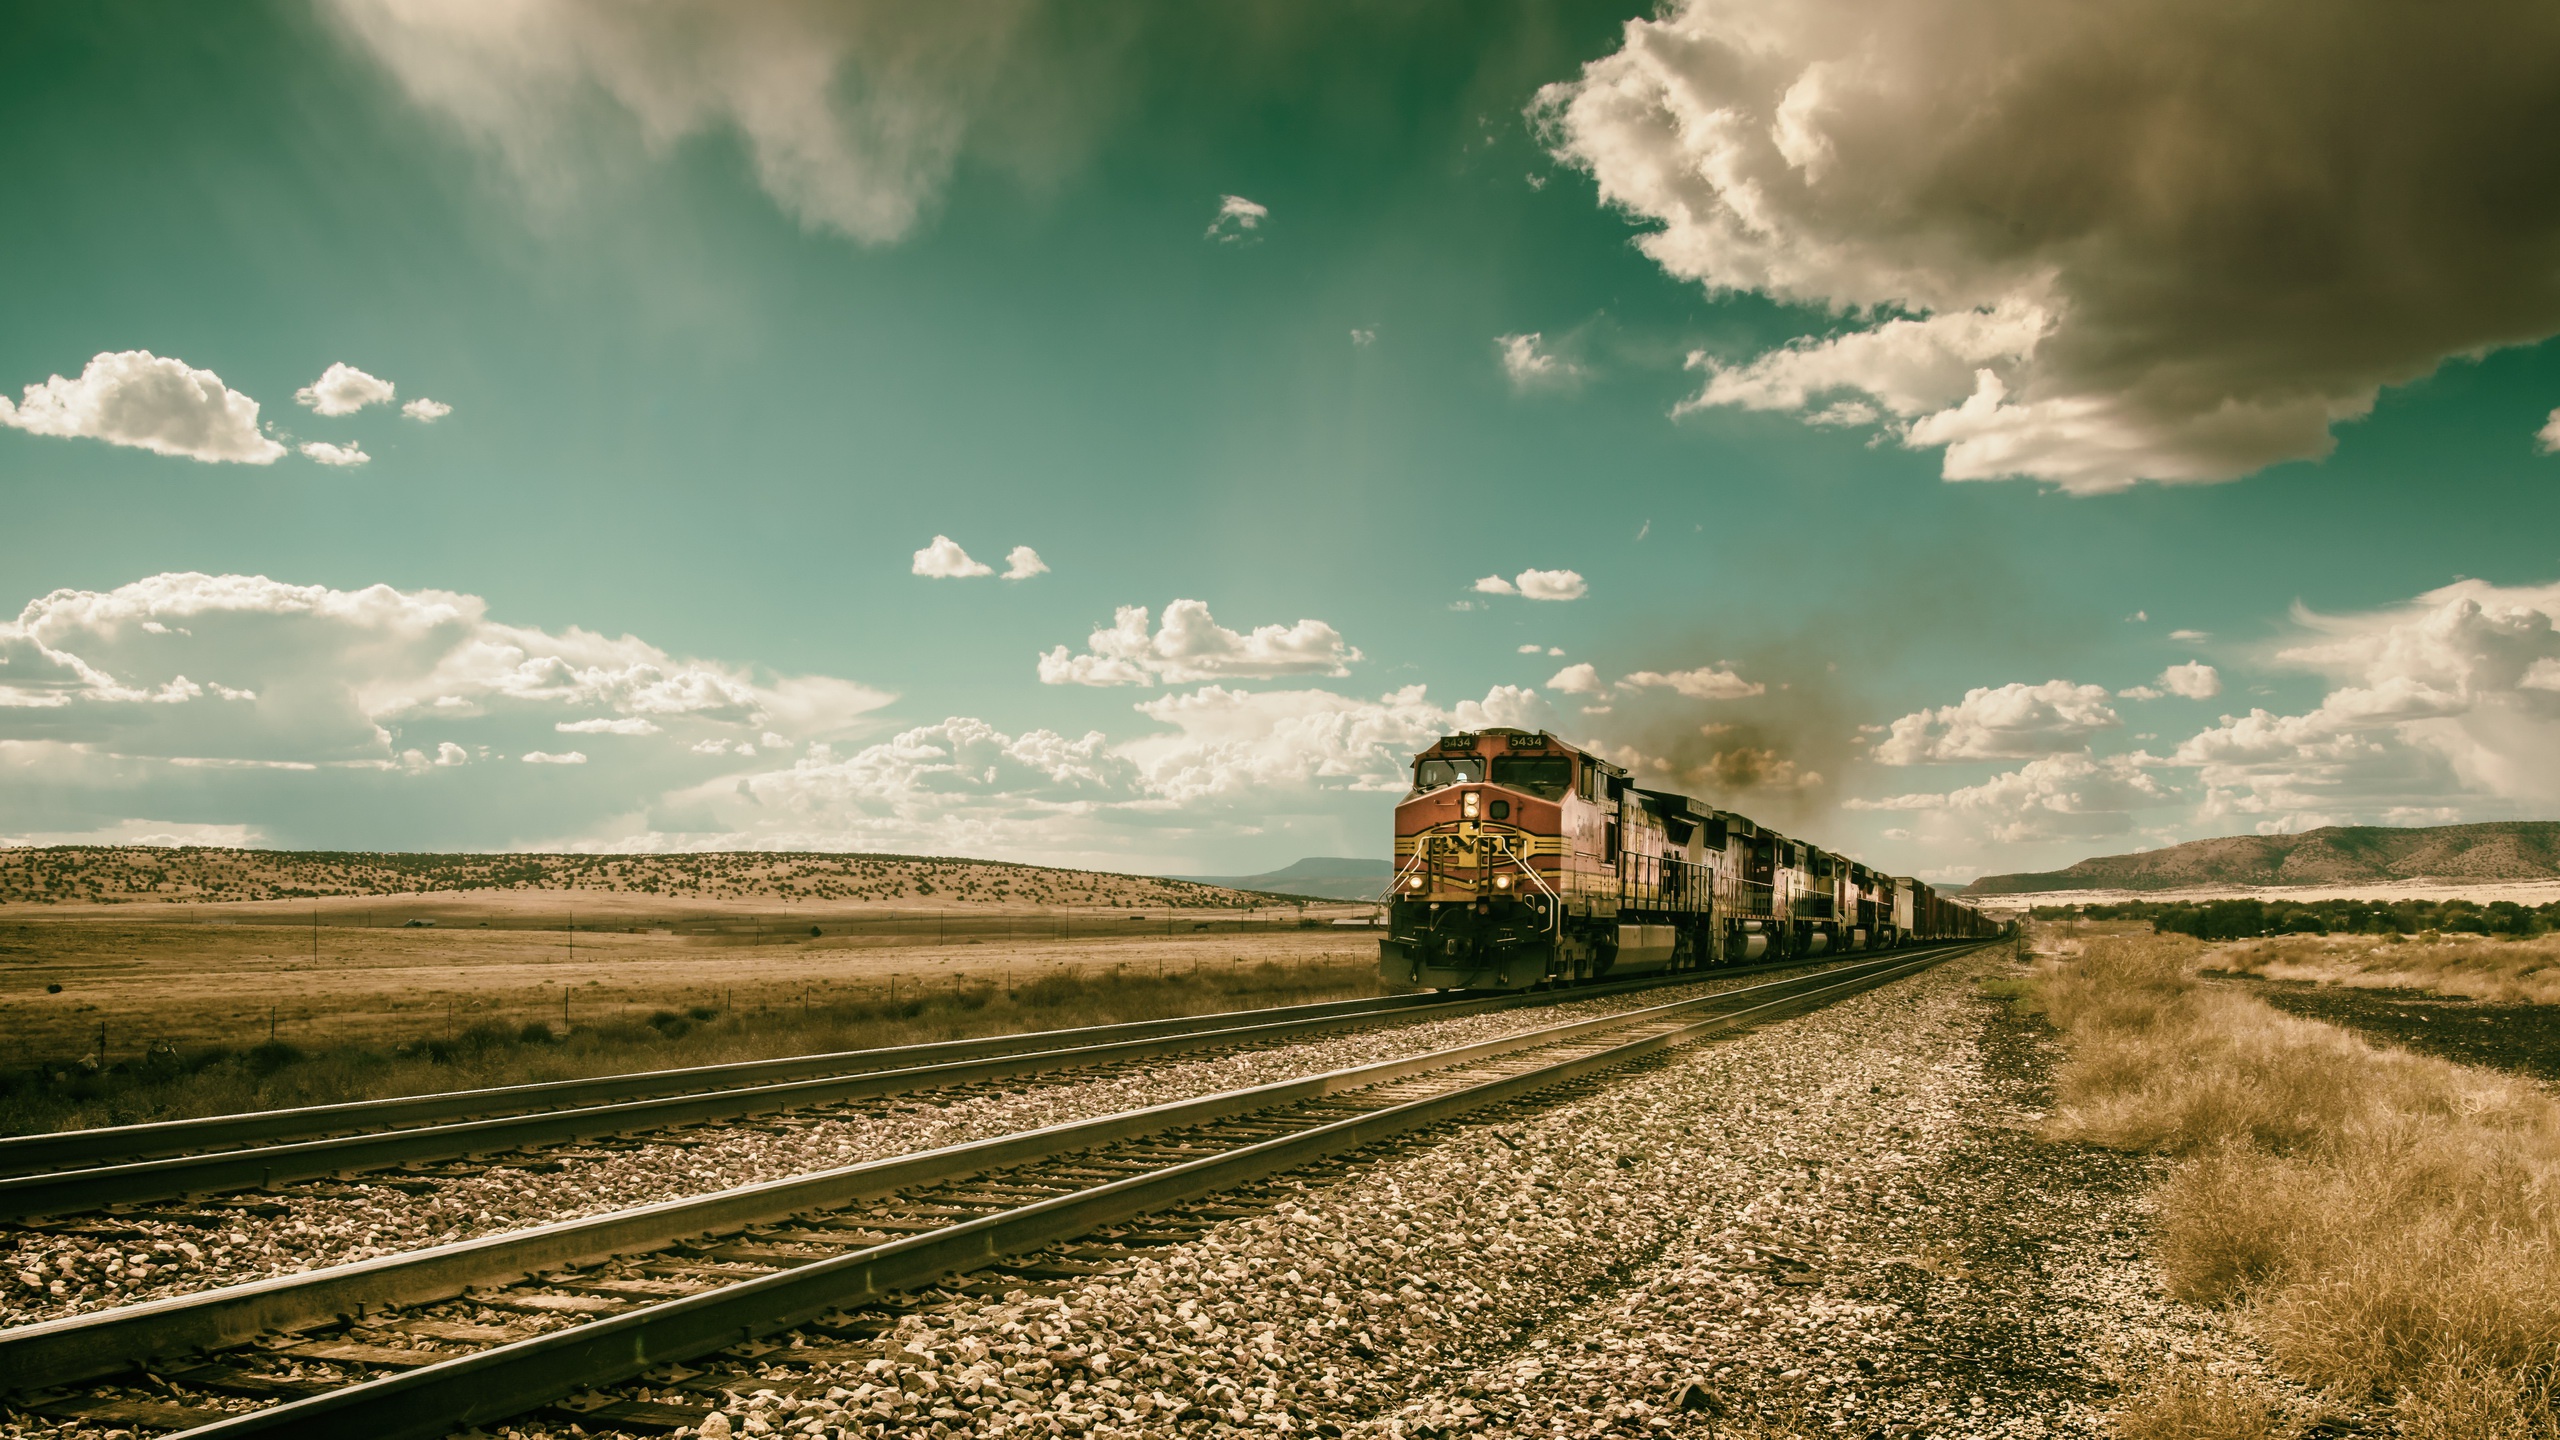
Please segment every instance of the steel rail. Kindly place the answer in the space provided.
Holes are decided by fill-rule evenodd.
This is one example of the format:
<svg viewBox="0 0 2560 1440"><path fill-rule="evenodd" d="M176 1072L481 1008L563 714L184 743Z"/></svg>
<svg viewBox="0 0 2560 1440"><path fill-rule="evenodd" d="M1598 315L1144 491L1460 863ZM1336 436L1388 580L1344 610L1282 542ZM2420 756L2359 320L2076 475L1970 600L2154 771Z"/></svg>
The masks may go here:
<svg viewBox="0 0 2560 1440"><path fill-rule="evenodd" d="M1124 1220L1621 1066L1711 1033L1740 1027L1812 1001L1867 989L1935 965L1958 951L1863 966L1865 973L1728 1013L1683 1023L1621 1044L1301 1131L872 1246L816 1262L188 1429L172 1440L326 1440L360 1433L374 1440L422 1440L505 1419L580 1392L633 1379L656 1367L690 1360L857 1305L930 1284Z"/></svg>
<svg viewBox="0 0 2560 1440"><path fill-rule="evenodd" d="M1218 1030L1255 1020L1273 1022L1418 1009L1451 1002L1435 995L1420 994L1347 1000L778 1058L174 1120L0 1138L0 1177L89 1168L180 1154L335 1137L352 1133L676 1095L1103 1042Z"/></svg>
<svg viewBox="0 0 2560 1440"><path fill-rule="evenodd" d="M821 1076L812 1078L282 1143L0 1178L0 1220L23 1220L196 1194L219 1193L442 1160L549 1146L844 1101L1096 1065L1132 1062L1211 1047L1268 1043L1315 1031L1444 1018L1636 993L1738 971L1724 968L1639 977L1611 985L1529 992L1263 1022L1206 1030ZM1810 963L1792 959L1774 969Z"/></svg>
<svg viewBox="0 0 2560 1440"><path fill-rule="evenodd" d="M104 1378L132 1366L242 1345L266 1333L298 1331L379 1309L433 1304L485 1286L826 1210L1127 1139L1268 1110L1703 1010L1782 1004L1901 967L1931 964L1955 952L1878 960L1437 1051L1077 1121L621 1211L0 1331L0 1390L22 1393Z"/></svg>

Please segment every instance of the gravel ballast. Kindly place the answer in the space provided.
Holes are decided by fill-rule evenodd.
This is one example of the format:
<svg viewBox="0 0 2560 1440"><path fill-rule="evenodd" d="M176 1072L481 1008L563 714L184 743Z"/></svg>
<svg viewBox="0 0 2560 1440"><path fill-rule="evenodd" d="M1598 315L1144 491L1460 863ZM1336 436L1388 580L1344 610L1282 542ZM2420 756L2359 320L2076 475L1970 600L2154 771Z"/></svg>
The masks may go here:
<svg viewBox="0 0 2560 1440"><path fill-rule="evenodd" d="M903 1318L894 1349L862 1366L769 1367L773 1388L734 1392L697 1434L1342 1435L1799 1433L1869 1437L2103 1434L2119 1378L2179 1353L2248 1366L2247 1348L2207 1314L2169 1301L2141 1250L2154 1162L2037 1138L2052 1042L1975 984L2016 967L1995 951L1598 1082L1534 1108L1392 1148L1332 1185L1286 1193L1273 1210L1137 1258L1128 1273L1052 1296L954 1302ZM527 1423L514 1436L568 1434L568 1427Z"/></svg>
<svg viewBox="0 0 2560 1440"><path fill-rule="evenodd" d="M1797 971L1711 978L1639 994L1365 1029L1259 1050L1170 1058L1062 1084L1025 1079L1010 1093L975 1090L923 1094L857 1115L782 1117L695 1129L635 1148L595 1152L569 1146L531 1168L506 1163L475 1176L427 1182L397 1176L409 1190L359 1176L348 1183L286 1189L218 1228L143 1215L102 1216L106 1237L13 1228L0 1263L0 1326L16 1326L447 1243L1438 1049L1765 982Z"/></svg>

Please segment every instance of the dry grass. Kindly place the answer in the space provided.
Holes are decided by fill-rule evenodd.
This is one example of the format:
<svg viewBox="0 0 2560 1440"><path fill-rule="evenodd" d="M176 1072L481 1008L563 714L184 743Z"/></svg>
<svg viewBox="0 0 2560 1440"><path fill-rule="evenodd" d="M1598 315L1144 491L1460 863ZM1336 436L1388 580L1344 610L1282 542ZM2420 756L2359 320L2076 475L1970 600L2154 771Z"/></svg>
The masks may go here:
<svg viewBox="0 0 2560 1440"><path fill-rule="evenodd" d="M2365 988L2401 988L2502 1003L2560 1004L2560 934L2506 941L2427 934L2408 940L2362 936L2288 936L2236 946L2221 953L2215 962L2223 969L2276 980L2305 981Z"/></svg>
<svg viewBox="0 0 2560 1440"><path fill-rule="evenodd" d="M601 1075L1360 997L1382 993L1374 959L1339 956L1153 973L1101 968L1052 969L1008 991L989 978L915 992L893 1003L873 996L796 1008L722 1010L707 1006L620 1016L562 1030L546 1022L483 1022L460 1031L429 1033L396 1043L373 1040L300 1047L288 1043L160 1049L101 1071L84 1064L51 1063L0 1072L0 1134L30 1133Z"/></svg>
<svg viewBox="0 0 2560 1440"><path fill-rule="evenodd" d="M2126 1440L2292 1440L2306 1427L2289 1413L2290 1407L2270 1387L2245 1377L2219 1375L2189 1364L2165 1369L2130 1394L2117 1414L2117 1432Z"/></svg>
<svg viewBox="0 0 2560 1440"><path fill-rule="evenodd" d="M2160 1196L2160 1254L2175 1294L2231 1307L2293 1379L2343 1395L2389 1399L2403 1434L2554 1440L2549 1394L2560 1351L2560 1103L2520 1079L2372 1046L2336 1028L2283 1015L2244 995L2193 980L2206 948L2180 936L2093 935L2078 960L2045 969L2038 999L2073 1042L2053 1125L2061 1137L2183 1156ZM2175 1377L2163 1382L2160 1426L2234 1410ZM2242 1416L2233 1430L2154 1429L2143 1434L2264 1434Z"/></svg>

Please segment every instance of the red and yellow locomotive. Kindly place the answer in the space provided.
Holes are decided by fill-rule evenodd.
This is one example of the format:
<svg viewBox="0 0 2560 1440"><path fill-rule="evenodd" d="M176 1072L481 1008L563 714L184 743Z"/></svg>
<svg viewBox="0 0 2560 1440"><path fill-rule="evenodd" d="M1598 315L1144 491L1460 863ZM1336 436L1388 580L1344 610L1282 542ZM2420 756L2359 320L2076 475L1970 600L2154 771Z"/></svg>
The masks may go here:
<svg viewBox="0 0 2560 1440"><path fill-rule="evenodd" d="M1543 732L1495 728L1446 737L1415 759L1413 791L1395 808L1396 866L1380 966L1387 983L1402 988L1520 989L1766 958L1803 957L1997 933L1998 925L1912 879L1887 876L1686 796L1634 786L1625 769Z"/></svg>

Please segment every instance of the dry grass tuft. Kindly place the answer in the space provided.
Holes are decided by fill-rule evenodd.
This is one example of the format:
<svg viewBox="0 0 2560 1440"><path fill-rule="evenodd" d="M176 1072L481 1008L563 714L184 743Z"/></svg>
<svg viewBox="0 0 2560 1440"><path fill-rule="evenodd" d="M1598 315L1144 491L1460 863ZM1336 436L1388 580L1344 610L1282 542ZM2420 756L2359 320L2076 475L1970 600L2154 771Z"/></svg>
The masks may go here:
<svg viewBox="0 0 2560 1440"><path fill-rule="evenodd" d="M2150 1377L2127 1398L2117 1415L2116 1430L2126 1440L2293 1440L2306 1427L2289 1415L2281 1397L2264 1384L2247 1378L2215 1374L2193 1364L2172 1365Z"/></svg>
<svg viewBox="0 0 2560 1440"><path fill-rule="evenodd" d="M2159 1251L2174 1294L2235 1307L2291 1377L2313 1386L2392 1399L2405 1434L2555 1440L2548 1404L2560 1346L2560 1106L2529 1082L2373 1046L2335 1028L2280 1014L2246 996L2193 981L2204 947L2178 936L2092 939L2079 962L2044 972L2044 1005L2074 1041L2053 1125L2062 1137L2185 1156L2160 1195ZM2204 1413L2205 1399L2172 1397L2162 1414ZM2156 1434L2267 1433L2163 1429Z"/></svg>

